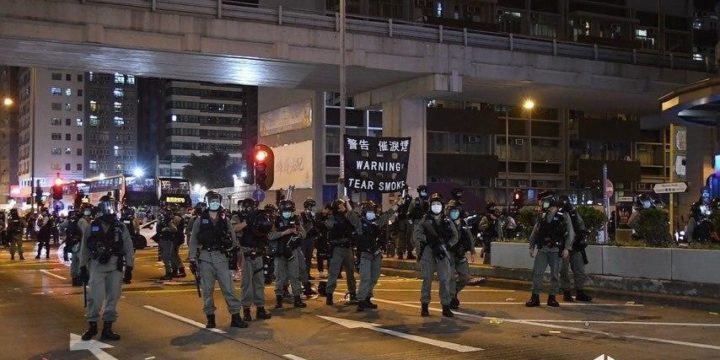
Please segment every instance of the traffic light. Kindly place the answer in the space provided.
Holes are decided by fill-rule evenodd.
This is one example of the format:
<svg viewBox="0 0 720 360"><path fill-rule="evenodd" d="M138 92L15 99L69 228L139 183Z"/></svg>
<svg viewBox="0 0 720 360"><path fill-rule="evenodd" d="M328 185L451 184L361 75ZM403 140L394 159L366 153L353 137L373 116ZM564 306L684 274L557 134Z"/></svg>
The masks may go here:
<svg viewBox="0 0 720 360"><path fill-rule="evenodd" d="M63 189L63 180L59 177L54 180L54 184L52 187L52 196L54 200L62 200L64 192Z"/></svg>
<svg viewBox="0 0 720 360"><path fill-rule="evenodd" d="M265 191L269 190L273 183L274 179L274 155L272 150L267 145L257 144L253 150L253 167L255 184L261 189Z"/></svg>

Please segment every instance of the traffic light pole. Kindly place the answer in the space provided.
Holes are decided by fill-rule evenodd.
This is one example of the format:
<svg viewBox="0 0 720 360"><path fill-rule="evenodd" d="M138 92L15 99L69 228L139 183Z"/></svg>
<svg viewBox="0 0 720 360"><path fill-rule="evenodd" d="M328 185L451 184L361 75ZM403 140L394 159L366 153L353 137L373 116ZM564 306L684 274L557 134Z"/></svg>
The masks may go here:
<svg viewBox="0 0 720 360"><path fill-rule="evenodd" d="M341 198L344 194L344 179L345 175L344 166L344 144L343 146L346 122L346 105L347 101L346 86L346 41L345 37L346 13L346 0L340 0L339 4L340 8L339 28L340 32L340 44L339 48L340 54L340 67L339 71L340 87L340 136L339 141L341 145L340 148L340 164L338 184L338 198Z"/></svg>

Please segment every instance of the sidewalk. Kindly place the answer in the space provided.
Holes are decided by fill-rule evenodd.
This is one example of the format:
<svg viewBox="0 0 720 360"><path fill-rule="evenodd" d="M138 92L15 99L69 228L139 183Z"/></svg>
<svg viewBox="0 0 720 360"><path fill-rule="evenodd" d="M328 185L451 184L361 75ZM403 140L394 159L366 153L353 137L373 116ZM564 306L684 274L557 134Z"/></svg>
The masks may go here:
<svg viewBox="0 0 720 360"><path fill-rule="evenodd" d="M720 311L720 285L691 283L687 282L605 276L590 275L588 288L592 294L610 298L615 298L638 303L649 303L661 305L669 305L712 311ZM521 290L530 290L532 274L530 270L513 269L494 267L488 264L470 264L470 270L471 278L485 278L484 283L490 286ZM382 265L382 274L390 276L398 276L420 278L419 263L414 260L399 260L395 258L384 258ZM550 280L546 276L546 282Z"/></svg>

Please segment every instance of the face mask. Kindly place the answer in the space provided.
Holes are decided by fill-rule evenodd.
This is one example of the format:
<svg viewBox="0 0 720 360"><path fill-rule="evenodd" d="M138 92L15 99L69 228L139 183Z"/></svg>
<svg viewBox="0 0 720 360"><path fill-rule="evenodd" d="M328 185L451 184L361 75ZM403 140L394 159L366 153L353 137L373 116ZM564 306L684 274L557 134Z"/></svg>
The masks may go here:
<svg viewBox="0 0 720 360"><path fill-rule="evenodd" d="M219 210L221 205L220 204L219 202L210 202L208 206L209 210L212 211L217 211Z"/></svg>
<svg viewBox="0 0 720 360"><path fill-rule="evenodd" d="M283 211L285 212L282 212L282 217L285 219L290 219L292 215L292 212L287 211Z"/></svg>
<svg viewBox="0 0 720 360"><path fill-rule="evenodd" d="M89 210L87 210L83 212L83 215L86 216L91 216L91 211Z"/></svg>
<svg viewBox="0 0 720 360"><path fill-rule="evenodd" d="M366 214L366 218L368 221L372 221L376 218L376 214L373 212L367 212Z"/></svg>
<svg viewBox="0 0 720 360"><path fill-rule="evenodd" d="M643 208L647 209L651 207L651 203L648 201L643 201L642 204Z"/></svg>
<svg viewBox="0 0 720 360"><path fill-rule="evenodd" d="M433 204L432 203L431 208L432 213L436 214L440 214L440 213L442 210L442 205L440 204Z"/></svg>
<svg viewBox="0 0 720 360"><path fill-rule="evenodd" d="M543 201L542 205L542 209L544 210L548 210L551 206L551 202L549 201Z"/></svg>
<svg viewBox="0 0 720 360"><path fill-rule="evenodd" d="M420 191L419 196L423 198L427 196L427 193L425 192L421 192Z"/></svg>
<svg viewBox="0 0 720 360"><path fill-rule="evenodd" d="M459 218L460 214L461 213L457 210L452 210L449 215L452 220L457 220Z"/></svg>

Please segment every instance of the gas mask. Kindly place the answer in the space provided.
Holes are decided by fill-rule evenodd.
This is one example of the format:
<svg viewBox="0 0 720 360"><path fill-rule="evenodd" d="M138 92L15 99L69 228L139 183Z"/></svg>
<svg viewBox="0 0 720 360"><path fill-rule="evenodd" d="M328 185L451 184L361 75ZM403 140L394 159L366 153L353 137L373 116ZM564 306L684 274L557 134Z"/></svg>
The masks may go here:
<svg viewBox="0 0 720 360"><path fill-rule="evenodd" d="M367 220L370 221L371 221L375 220L376 216L375 212L368 211L365 215Z"/></svg>

